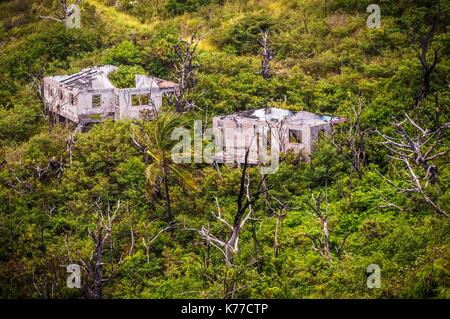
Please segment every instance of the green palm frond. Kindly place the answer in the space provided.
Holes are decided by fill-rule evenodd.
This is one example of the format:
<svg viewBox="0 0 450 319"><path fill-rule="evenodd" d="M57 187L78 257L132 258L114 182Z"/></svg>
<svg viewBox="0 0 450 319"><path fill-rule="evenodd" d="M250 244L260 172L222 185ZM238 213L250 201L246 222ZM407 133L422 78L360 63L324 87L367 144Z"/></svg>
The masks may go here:
<svg viewBox="0 0 450 319"><path fill-rule="evenodd" d="M172 133L177 127L182 127L186 124L184 119L177 115L169 113L164 113L157 119L155 123L155 127L153 132L154 136L155 145L158 149L163 150L170 151L170 150L176 141L173 141L171 138Z"/></svg>
<svg viewBox="0 0 450 319"><path fill-rule="evenodd" d="M171 139L172 133L176 128L185 127L186 123L185 119L178 115L169 113L163 113L154 121L148 124L144 129L137 126L132 126L132 133L136 140L145 147L147 155L152 159L152 163L147 167L145 172L147 180L150 185L154 185L156 177L161 178L164 164L168 169L168 174L173 173L183 186L190 190L200 191L191 173L186 170L182 167L171 163L171 152L173 145L178 142Z"/></svg>
<svg viewBox="0 0 450 319"><path fill-rule="evenodd" d="M147 149L151 149L169 153L171 149L176 142L171 139L172 132L179 127L184 127L186 124L186 120L178 115L170 113L163 113L154 121L150 123L145 123L144 128L134 124L131 128L131 132L138 143ZM151 157L157 152L152 151Z"/></svg>
<svg viewBox="0 0 450 319"><path fill-rule="evenodd" d="M160 166L158 162L154 162L148 166L147 167L145 171L146 178L149 185L152 187L155 185L155 180L157 177L161 177L161 171Z"/></svg>
<svg viewBox="0 0 450 319"><path fill-rule="evenodd" d="M184 169L180 167L175 167L175 165L169 165L170 170L173 171L182 182L182 185L191 190L196 191L200 191L200 190L194 178L191 173Z"/></svg>
<svg viewBox="0 0 450 319"><path fill-rule="evenodd" d="M160 152L151 149L147 149L146 152L152 159L155 162L160 162L162 160L163 156L164 155Z"/></svg>

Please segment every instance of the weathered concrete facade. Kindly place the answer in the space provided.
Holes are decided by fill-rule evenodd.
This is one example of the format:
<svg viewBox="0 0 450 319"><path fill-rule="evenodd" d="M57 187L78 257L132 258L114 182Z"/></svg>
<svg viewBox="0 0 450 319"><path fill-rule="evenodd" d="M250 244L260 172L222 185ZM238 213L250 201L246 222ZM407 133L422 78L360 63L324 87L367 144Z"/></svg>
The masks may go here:
<svg viewBox="0 0 450 319"><path fill-rule="evenodd" d="M136 75L136 86L132 88L116 88L108 78L108 74L117 69L115 66L107 65L105 66L85 69L76 74L59 76L45 77L43 81L43 92L47 111L56 115L57 120L61 118L79 124L86 124L100 122L105 119L138 119L144 117L155 118L162 104L162 98L164 94L174 94L178 88L175 83L152 77L141 75Z"/></svg>
<svg viewBox="0 0 450 319"><path fill-rule="evenodd" d="M263 109L253 110L213 118L213 128L216 144L223 150L215 153L215 161L223 163L244 163L246 150L249 149L248 161L250 164L267 163L272 150L281 153L291 150L297 153L302 153L308 158L319 138L320 134L330 134L333 124L345 121L346 119L303 111L295 112L277 108L267 108Z"/></svg>

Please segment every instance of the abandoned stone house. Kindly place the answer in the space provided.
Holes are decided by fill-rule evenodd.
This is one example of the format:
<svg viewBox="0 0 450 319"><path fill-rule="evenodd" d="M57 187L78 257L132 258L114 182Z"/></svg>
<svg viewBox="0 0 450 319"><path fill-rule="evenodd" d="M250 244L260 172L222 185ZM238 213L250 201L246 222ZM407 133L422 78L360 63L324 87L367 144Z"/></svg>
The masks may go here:
<svg viewBox="0 0 450 319"><path fill-rule="evenodd" d="M321 134L330 134L333 124L343 122L347 119L333 116L317 114L305 111L296 112L277 108L263 108L213 118L213 130L216 141L215 161L219 163L244 163L247 148L249 150L248 159L249 164L267 163L272 151L283 153L292 150L297 153L302 153L307 161Z"/></svg>
<svg viewBox="0 0 450 319"><path fill-rule="evenodd" d="M118 68L110 65L104 66L85 69L77 74L47 77L43 78L43 93L46 110L58 122L64 121L82 125L101 122L106 119L118 120L123 119L155 118L159 113L164 95L176 94L178 90L178 85L172 82L139 74L135 75L135 88L116 88L107 76ZM249 149L248 164L267 163L271 152L285 152L291 150L297 153L302 153L307 160L321 134L330 134L333 124L345 121L345 119L334 116L324 115L303 111L296 112L284 109L274 108L255 109L228 115L213 117L213 131L215 142L214 160L218 163L244 163L246 150Z"/></svg>
<svg viewBox="0 0 450 319"><path fill-rule="evenodd" d="M56 122L69 121L78 124L84 124L97 123L107 119L117 120L122 119L138 119L143 117L150 118L156 117L162 104L163 95L174 94L177 90L177 84L154 77L149 77L137 74L135 78L136 84L134 88L116 88L107 76L118 67L110 65L104 66L85 69L78 73L70 75L44 77L43 82L43 94L45 102L46 111L53 116Z"/></svg>

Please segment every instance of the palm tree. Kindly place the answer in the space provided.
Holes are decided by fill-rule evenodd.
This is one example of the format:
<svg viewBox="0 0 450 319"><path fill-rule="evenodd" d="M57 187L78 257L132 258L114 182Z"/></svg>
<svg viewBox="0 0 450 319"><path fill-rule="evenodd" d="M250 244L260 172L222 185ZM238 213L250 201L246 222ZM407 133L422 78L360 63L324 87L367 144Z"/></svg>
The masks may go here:
<svg viewBox="0 0 450 319"><path fill-rule="evenodd" d="M132 135L136 145L148 156L151 162L146 169L146 177L149 185L154 188L158 179L162 180L166 205L167 217L167 221L171 222L173 218L170 196L169 183L169 175L175 176L182 185L188 189L193 190L199 190L192 175L185 168L180 165L173 163L171 156L171 152L172 148L176 142L171 139L171 135L174 129L178 127L182 127L185 122L180 116L169 113L163 113L154 121L149 123L149 127L143 130L136 126L132 126Z"/></svg>

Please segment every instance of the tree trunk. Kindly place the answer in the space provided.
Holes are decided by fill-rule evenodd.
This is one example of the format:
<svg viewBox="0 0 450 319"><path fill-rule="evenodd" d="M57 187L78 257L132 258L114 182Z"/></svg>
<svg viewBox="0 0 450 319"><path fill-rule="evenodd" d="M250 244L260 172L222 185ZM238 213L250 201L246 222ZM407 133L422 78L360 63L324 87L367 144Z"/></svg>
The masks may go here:
<svg viewBox="0 0 450 319"><path fill-rule="evenodd" d="M167 168L165 163L164 163L162 168L163 178L164 188L166 205L167 217L167 222L171 222L173 217L172 214L171 206L169 189L168 180L168 173Z"/></svg>
<svg viewBox="0 0 450 319"><path fill-rule="evenodd" d="M241 230L240 224L236 224L233 228L232 234L225 246L225 255L227 267L231 267L232 265L233 256L237 248L240 232L240 228Z"/></svg>
<svg viewBox="0 0 450 319"><path fill-rule="evenodd" d="M327 219L323 219L322 222L324 237L324 254L330 262L332 261L331 252L330 253L329 242L329 234L328 225L328 221Z"/></svg>
<svg viewBox="0 0 450 319"><path fill-rule="evenodd" d="M430 72L427 70L426 70L423 77L423 86L421 96L421 101L422 101L429 95L430 87L431 87L430 80Z"/></svg>
<svg viewBox="0 0 450 319"><path fill-rule="evenodd" d="M96 260L96 264L95 268L93 282L94 280L93 287L93 298L96 299L101 299L102 297L103 272L102 253L103 255L103 243L97 247Z"/></svg>
<svg viewBox="0 0 450 319"><path fill-rule="evenodd" d="M277 216L277 218L275 227L274 242L274 256L276 259L279 255L280 244L279 243L279 234L281 230L282 219L283 220L285 216L285 214L281 214Z"/></svg>

